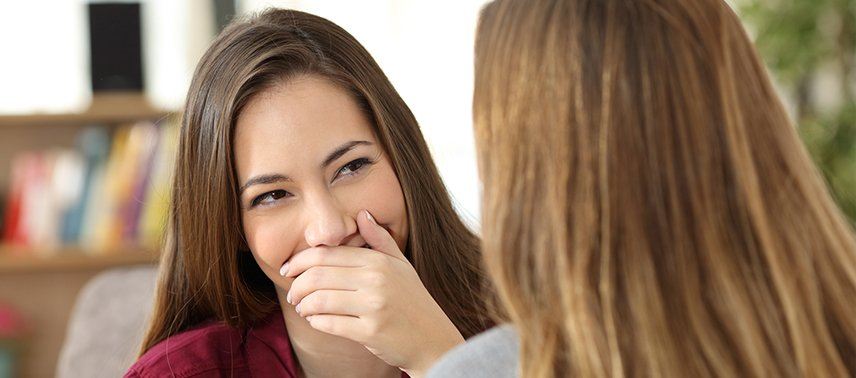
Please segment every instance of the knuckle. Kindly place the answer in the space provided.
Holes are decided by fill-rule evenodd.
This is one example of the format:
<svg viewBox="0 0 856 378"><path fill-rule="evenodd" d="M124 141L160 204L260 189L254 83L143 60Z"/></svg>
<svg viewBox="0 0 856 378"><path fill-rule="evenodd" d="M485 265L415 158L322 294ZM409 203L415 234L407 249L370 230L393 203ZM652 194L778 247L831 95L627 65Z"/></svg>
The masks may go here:
<svg viewBox="0 0 856 378"><path fill-rule="evenodd" d="M369 338L374 338L381 334L381 328L379 322L373 321L368 321L365 327L366 335Z"/></svg>
<svg viewBox="0 0 856 378"><path fill-rule="evenodd" d="M336 334L340 333L339 327L338 327L336 322L332 318L328 317L324 317L320 320L322 320L321 328L324 332L332 334Z"/></svg>
<svg viewBox="0 0 856 378"><path fill-rule="evenodd" d="M300 312L302 314L314 313L318 311L319 307L319 301L316 295L309 295L299 302Z"/></svg>
<svg viewBox="0 0 856 378"><path fill-rule="evenodd" d="M386 279L385 275L376 271L368 273L367 279L369 286L376 288L380 288L384 287L386 283Z"/></svg>
<svg viewBox="0 0 856 378"><path fill-rule="evenodd" d="M320 311L324 309L328 301L326 296L320 293L319 294L314 296L312 303L313 309L317 311Z"/></svg>
<svg viewBox="0 0 856 378"><path fill-rule="evenodd" d="M310 268L306 273L305 284L314 287L320 283L323 278L323 273L320 269L314 268Z"/></svg>
<svg viewBox="0 0 856 378"><path fill-rule="evenodd" d="M314 254L308 259L311 266L319 266L324 264L326 256L324 253L319 253L321 252L320 250L316 250Z"/></svg>
<svg viewBox="0 0 856 378"><path fill-rule="evenodd" d="M321 316L317 316L312 319L311 323L314 328L324 331L327 331L330 327L330 323L328 318Z"/></svg>
<svg viewBox="0 0 856 378"><path fill-rule="evenodd" d="M292 295L300 295L304 296L308 294L308 290L310 286L306 278L302 275L295 278L291 286L291 291Z"/></svg>
<svg viewBox="0 0 856 378"><path fill-rule="evenodd" d="M372 296L367 300L367 304L370 309L374 311L380 311L385 309L387 305L385 298L381 296Z"/></svg>
<svg viewBox="0 0 856 378"><path fill-rule="evenodd" d="M306 297L301 300L301 301L297 303L296 308L301 315L302 315L313 312L314 310L314 304L311 297Z"/></svg>

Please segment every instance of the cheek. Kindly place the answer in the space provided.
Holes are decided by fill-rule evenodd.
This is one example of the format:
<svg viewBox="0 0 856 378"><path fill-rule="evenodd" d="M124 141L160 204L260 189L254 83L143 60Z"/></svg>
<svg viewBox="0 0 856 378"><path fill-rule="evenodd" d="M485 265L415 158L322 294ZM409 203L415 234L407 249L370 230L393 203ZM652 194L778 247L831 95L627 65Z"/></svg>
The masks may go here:
<svg viewBox="0 0 856 378"><path fill-rule="evenodd" d="M377 220L388 229L396 241L400 249L405 250L408 231L407 217L403 194L398 180L388 162L384 162L378 164L366 189L362 193L359 204L370 211Z"/></svg>
<svg viewBox="0 0 856 378"><path fill-rule="evenodd" d="M249 247L256 261L269 278L276 282L281 278L278 273L282 263L288 259L299 243L302 235L298 232L288 231L297 229L287 221L292 217L282 215L267 214L263 216L251 215L245 215L243 226Z"/></svg>

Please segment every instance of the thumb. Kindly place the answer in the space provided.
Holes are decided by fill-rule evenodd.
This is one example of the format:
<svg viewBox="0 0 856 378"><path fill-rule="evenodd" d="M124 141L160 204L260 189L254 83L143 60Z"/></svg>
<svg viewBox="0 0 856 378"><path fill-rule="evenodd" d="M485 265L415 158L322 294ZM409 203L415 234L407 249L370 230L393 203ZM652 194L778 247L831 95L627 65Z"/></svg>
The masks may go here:
<svg viewBox="0 0 856 378"><path fill-rule="evenodd" d="M366 242L372 249L402 260L407 261L407 260L390 234L384 227L380 226L368 210L362 210L357 218L357 223L360 234Z"/></svg>

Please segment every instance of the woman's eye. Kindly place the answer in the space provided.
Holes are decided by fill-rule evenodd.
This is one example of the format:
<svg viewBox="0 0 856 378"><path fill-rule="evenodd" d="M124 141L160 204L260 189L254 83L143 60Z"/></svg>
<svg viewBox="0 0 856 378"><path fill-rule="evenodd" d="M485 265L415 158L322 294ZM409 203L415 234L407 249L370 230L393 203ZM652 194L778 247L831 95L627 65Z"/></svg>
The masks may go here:
<svg viewBox="0 0 856 378"><path fill-rule="evenodd" d="M366 165L372 163L366 158L360 158L350 162L341 167L334 178L334 180L342 176L350 176L355 174Z"/></svg>
<svg viewBox="0 0 856 378"><path fill-rule="evenodd" d="M280 199L291 195L290 193L284 190L275 190L273 191L267 192L254 198L251 204L251 207L254 207L258 205L265 205L273 203Z"/></svg>

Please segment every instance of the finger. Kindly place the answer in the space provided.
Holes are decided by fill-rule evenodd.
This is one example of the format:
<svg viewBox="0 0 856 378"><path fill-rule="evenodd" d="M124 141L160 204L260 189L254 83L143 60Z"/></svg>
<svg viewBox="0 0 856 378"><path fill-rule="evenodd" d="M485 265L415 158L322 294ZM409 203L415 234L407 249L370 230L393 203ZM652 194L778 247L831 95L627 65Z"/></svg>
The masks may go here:
<svg viewBox="0 0 856 378"><path fill-rule="evenodd" d="M309 323L311 327L322 332L333 335L338 336L355 341L359 343L365 343L364 333L361 329L365 328L364 321L357 317L326 314L315 315L307 316L306 319Z"/></svg>
<svg viewBox="0 0 856 378"><path fill-rule="evenodd" d="M296 304L295 311L302 317L321 314L342 315L353 316L358 317L366 312L365 304L354 291L326 290L318 290L309 294Z"/></svg>
<svg viewBox="0 0 856 378"><path fill-rule="evenodd" d="M353 291L359 288L358 281L360 269L351 267L340 267L316 266L308 269L295 278L286 296L286 301L290 304L297 304L307 295L318 290L344 290Z"/></svg>
<svg viewBox="0 0 856 378"><path fill-rule="evenodd" d="M357 217L357 223L360 234L366 242L372 249L386 254L402 260L407 261L405 256L400 250L397 244L388 231L377 223L373 216L366 210L362 210Z"/></svg>
<svg viewBox="0 0 856 378"><path fill-rule="evenodd" d="M343 247L314 247L298 252L287 261L283 265L280 270L280 275L284 277L295 277L311 267L316 266L359 267L364 266L366 262L365 257L370 256L371 252L367 250L359 248Z"/></svg>

